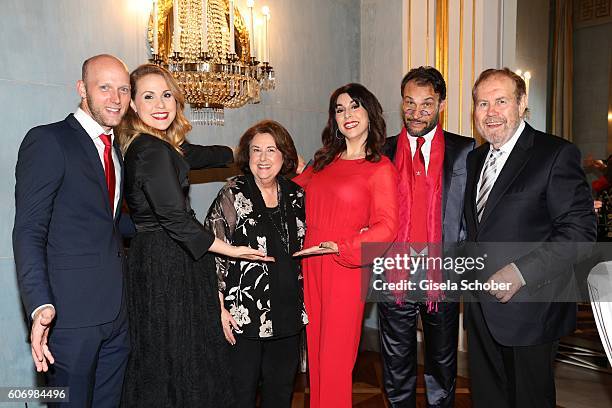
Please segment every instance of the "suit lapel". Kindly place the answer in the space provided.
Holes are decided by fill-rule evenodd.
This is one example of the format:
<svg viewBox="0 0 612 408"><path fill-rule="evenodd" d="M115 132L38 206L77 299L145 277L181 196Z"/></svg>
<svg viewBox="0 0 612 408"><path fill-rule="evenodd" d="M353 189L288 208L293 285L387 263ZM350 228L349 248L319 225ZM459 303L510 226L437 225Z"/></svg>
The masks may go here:
<svg viewBox="0 0 612 408"><path fill-rule="evenodd" d="M397 136L389 137L387 138L383 147L383 154L387 156L392 162L394 162L397 146L397 141L399 137L399 135L395 135Z"/></svg>
<svg viewBox="0 0 612 408"><path fill-rule="evenodd" d="M76 136L84 151L91 170L94 175L103 194L106 209L107 209L109 216L112 216L110 209L112 208L109 199L108 188L106 184L106 180L103 167L97 150L92 139L91 138L71 113L66 119L68 123L74 130Z"/></svg>
<svg viewBox="0 0 612 408"><path fill-rule="evenodd" d="M118 141L115 135L114 143L113 147L114 147L116 155L119 161L120 171L119 199L117 205L115 209L114 216L115 220L117 218L121 210L123 197L122 196L124 180L124 166L122 154Z"/></svg>
<svg viewBox="0 0 612 408"><path fill-rule="evenodd" d="M456 147L452 139L447 137L446 132L444 132L444 139L445 145L444 149L444 154L443 173L442 178L443 178L442 201L442 222L444 222L449 190L450 192L453 171L454 165L456 158Z"/></svg>
<svg viewBox="0 0 612 408"><path fill-rule="evenodd" d="M487 200L481 220L480 225L484 224L495 207L516 178L520 173L527 162L531 155L530 148L533 144L533 134L529 125L525 124L525 128L516 143L501 172L495 182Z"/></svg>

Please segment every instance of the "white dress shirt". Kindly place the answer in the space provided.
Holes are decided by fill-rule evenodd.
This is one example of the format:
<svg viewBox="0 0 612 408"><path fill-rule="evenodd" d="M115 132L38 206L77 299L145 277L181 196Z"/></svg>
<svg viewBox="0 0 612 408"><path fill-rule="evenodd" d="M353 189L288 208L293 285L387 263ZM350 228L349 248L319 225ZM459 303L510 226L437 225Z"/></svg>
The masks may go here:
<svg viewBox="0 0 612 408"><path fill-rule="evenodd" d="M112 128L109 133L105 131L100 124L99 124L90 116L81 109L79 107L74 114L74 116L91 138L96 148L104 170L106 170L104 166L104 152L105 146L99 135L103 133L109 134L111 137L111 143L114 143L114 134ZM113 216L117 208L120 195L121 175L120 159L113 147L112 151L114 167L115 167L115 178L116 182L115 187L115 193L113 207Z"/></svg>
<svg viewBox="0 0 612 408"><path fill-rule="evenodd" d="M493 176L493 186L498 176L501 172L509 156L517 142L519 137L523 131L525 127L525 123L522 119L519 126L513 136L505 143L499 148L500 154L495 163L496 165L496 172ZM484 164L480 174L480 175L477 187L476 197L478 197L480 190L483 173L486 166ZM491 144L490 149L488 154L485 160L485 164L488 161L492 150L495 150Z"/></svg>
<svg viewBox="0 0 612 408"><path fill-rule="evenodd" d="M423 155L425 163L425 169L427 174L431 153L431 147L433 138L434 138L437 127L436 127L422 137L423 137L425 141L421 148L421 151ZM412 136L408 132L408 137L410 145L413 160L416 152L417 146L417 141L418 137Z"/></svg>

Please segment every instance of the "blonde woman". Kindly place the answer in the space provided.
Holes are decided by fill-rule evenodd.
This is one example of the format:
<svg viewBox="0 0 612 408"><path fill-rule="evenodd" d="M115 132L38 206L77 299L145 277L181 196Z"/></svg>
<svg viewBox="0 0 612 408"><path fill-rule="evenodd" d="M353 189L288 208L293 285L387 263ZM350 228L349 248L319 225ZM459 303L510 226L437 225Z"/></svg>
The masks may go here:
<svg viewBox="0 0 612 408"><path fill-rule="evenodd" d="M130 108L118 130L120 140L125 157L125 195L137 232L131 243L126 278L127 302L132 350L124 385L122 404L127 407L183 407L206 406L223 407L231 405L231 392L225 340L220 320L220 310L214 261L212 257L204 256L209 251L231 257L255 260L270 260L262 253L247 247L234 247L216 238L197 221L188 199L189 182L187 177L190 168L221 167L233 160L231 148L221 146L200 146L188 144L184 137L192 128L183 113L184 99L177 84L168 71L155 65L146 64L139 67L130 75L131 93Z"/></svg>

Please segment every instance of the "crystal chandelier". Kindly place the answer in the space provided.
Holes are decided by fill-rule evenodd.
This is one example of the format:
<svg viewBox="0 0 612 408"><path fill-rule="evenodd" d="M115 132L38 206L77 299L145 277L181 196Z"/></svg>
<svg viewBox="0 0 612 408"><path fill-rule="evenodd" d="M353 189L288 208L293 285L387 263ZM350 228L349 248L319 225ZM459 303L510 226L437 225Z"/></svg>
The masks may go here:
<svg viewBox="0 0 612 408"><path fill-rule="evenodd" d="M260 103L260 91L267 91L275 88L275 75L269 59L268 27L270 15L268 7L263 8L263 28L258 25L253 13L254 1L248 0L249 17L247 26L233 0L153 0L153 7L149 24L148 37L152 53L151 62L168 68L184 91L186 100L191 106L193 124L224 125L224 108L237 108L249 103Z"/></svg>

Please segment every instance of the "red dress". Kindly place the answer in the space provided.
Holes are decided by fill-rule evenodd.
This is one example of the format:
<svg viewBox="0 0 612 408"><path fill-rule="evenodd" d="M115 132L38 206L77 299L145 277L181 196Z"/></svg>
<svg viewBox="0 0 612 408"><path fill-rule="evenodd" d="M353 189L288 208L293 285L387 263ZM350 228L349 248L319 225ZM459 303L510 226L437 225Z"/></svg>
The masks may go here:
<svg viewBox="0 0 612 408"><path fill-rule="evenodd" d="M378 163L369 162L364 159L354 160L337 159L316 174L311 167L293 180L304 188L306 193L306 233L304 248L316 245L323 241L333 241L338 244L339 254L306 257L303 261L305 303L309 319L307 333L310 382L310 408L342 408L351 406L352 388L352 373L360 340L364 303L361 293L361 242L391 242L395 239L398 223L397 185L398 179L396 169L388 158L382 157ZM364 227L368 230L360 233Z"/></svg>

